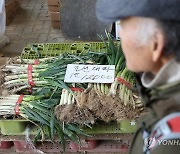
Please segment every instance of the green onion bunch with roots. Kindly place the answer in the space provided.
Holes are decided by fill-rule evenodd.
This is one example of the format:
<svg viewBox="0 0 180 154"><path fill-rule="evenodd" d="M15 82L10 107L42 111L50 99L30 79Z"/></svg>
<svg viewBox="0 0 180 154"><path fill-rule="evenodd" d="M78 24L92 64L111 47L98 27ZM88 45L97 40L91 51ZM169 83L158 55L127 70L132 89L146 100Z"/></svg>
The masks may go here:
<svg viewBox="0 0 180 154"><path fill-rule="evenodd" d="M105 44L107 52L97 52L89 51L86 53L73 54L69 53L63 53L56 57L38 58L39 63L35 65L33 59L18 59L3 66L1 70L4 72L4 79L1 86L12 95L0 96L0 115L3 116L15 115L14 107L20 94L24 94L23 100L19 105L20 114L19 115L32 122L40 128L42 138L44 138L44 133L43 128L44 126L48 127L48 134L52 141L57 133L65 149L65 139L68 138L78 143L78 134L84 134L77 124L85 124L94 123L98 119L108 122L113 120L116 121L120 121L123 119L138 117L143 109L143 106L139 98L131 89L135 84L134 74L127 69L124 55L122 51L120 41L114 41L109 33L106 32L107 42L101 35L100 37ZM115 65L115 81L112 83L103 84L105 83L64 83L64 79L66 70L68 64L74 64L107 65ZM28 68L30 64L32 67L32 78L34 85L29 85L28 76ZM72 88L79 88L81 91L72 90ZM30 96L29 89L32 92ZM84 117L85 121L82 120Z"/></svg>
<svg viewBox="0 0 180 154"><path fill-rule="evenodd" d="M141 107L143 106L138 96L134 95L133 91L130 89L135 85L135 81L134 74L127 69L126 66L125 56L124 55L121 46L121 42L119 41L114 41L110 33L106 32L107 40L107 41L102 37L104 36L99 36L104 43L105 43L107 50L107 65L115 65L115 81L111 84L110 89L107 84L95 84L94 87L95 91L99 91L96 93L101 94L107 94L113 97L115 97L118 92L120 99L124 104L125 106L128 104L132 105L134 108L137 107ZM122 83L117 79L120 78L124 80L127 84Z"/></svg>
<svg viewBox="0 0 180 154"><path fill-rule="evenodd" d="M109 33L106 33L107 41L101 36L100 37L106 45L107 51L103 56L99 53L95 56L100 60L93 64L110 65L115 65L115 80L112 84L96 83L90 83L86 85L83 92L76 91L72 94L66 89L62 89L61 99L59 104L55 110L56 116L62 121L68 122L72 120L72 116L77 116L78 114L72 106L75 105L79 107L79 111L88 109L95 117L93 121L99 119L108 122L113 120L118 121L129 118L133 119L134 118L139 116L144 109L139 97L135 95L131 88L135 85L135 81L134 74L126 68L126 63L124 55L122 51L120 41L114 41ZM87 114L82 114L80 118L87 116L91 117L88 111ZM74 114L70 114L66 111L74 112ZM83 123L88 120L82 121L80 122ZM101 55L101 58L97 57ZM74 117L74 121L78 121L75 119ZM123 82L120 81L123 80ZM82 84L77 84L80 85Z"/></svg>
<svg viewBox="0 0 180 154"><path fill-rule="evenodd" d="M44 96L40 96L24 95L22 102L19 103L18 108L19 108L18 115L15 111L15 106L17 101L20 96L21 95L11 95L6 97L1 96L0 99L0 116L5 117L5 118L11 116L20 116L29 121L38 127L40 131L38 135L39 137L35 139L38 139L41 135L41 140L44 141L44 140L47 135L49 140L50 138L53 143L54 140L56 135L57 137L57 134L63 146L64 151L65 149L65 140L68 139L78 143L79 139L78 134L81 134L86 135L81 128L75 124L64 124L57 120L54 113L54 109L57 104L59 104L59 100L56 95L54 90L53 95L51 93L51 97ZM48 132L44 132L44 128L48 127Z"/></svg>

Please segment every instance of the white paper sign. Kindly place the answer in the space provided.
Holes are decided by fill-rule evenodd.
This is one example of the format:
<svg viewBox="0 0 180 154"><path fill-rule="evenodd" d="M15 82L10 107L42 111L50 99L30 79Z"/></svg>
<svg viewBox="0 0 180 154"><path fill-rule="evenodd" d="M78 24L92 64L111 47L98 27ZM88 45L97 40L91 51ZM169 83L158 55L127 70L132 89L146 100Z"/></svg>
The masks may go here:
<svg viewBox="0 0 180 154"><path fill-rule="evenodd" d="M65 78L64 82L73 83L110 83L114 82L115 70L115 65L86 65L72 64L68 64L67 67Z"/></svg>

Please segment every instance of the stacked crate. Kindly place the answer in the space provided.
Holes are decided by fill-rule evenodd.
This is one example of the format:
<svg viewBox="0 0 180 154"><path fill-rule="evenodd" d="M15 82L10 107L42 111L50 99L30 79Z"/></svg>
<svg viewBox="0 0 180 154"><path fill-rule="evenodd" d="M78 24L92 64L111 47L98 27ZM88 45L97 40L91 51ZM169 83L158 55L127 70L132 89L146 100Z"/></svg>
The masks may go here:
<svg viewBox="0 0 180 154"><path fill-rule="evenodd" d="M60 28L60 0L49 0L47 1L48 3L48 9L50 13L51 19L52 24L53 28Z"/></svg>
<svg viewBox="0 0 180 154"><path fill-rule="evenodd" d="M129 144L132 138L132 133L134 132L135 126L132 126L129 122L123 122L119 124L111 122L113 123L102 123L96 124L90 128L84 129L85 133L89 133L89 136L83 136L79 135L81 144L79 145L76 143L67 139L66 144L66 153L86 152L91 153L108 153L127 154L128 148L129 148ZM38 128L34 125L28 122L29 121L15 119L13 120L6 120L0 119L1 132L0 137L1 141L0 152L5 151L9 152L14 151L17 153L38 153L37 151L41 152L50 153L58 153L63 152L62 145L59 141L58 135L56 136L53 144L48 138L47 140L48 134L48 129L44 127L43 129L45 134L45 139L42 143L40 138L36 143L33 143L35 137L38 132ZM27 136L26 130L27 126L29 128L29 132L30 136ZM14 131L9 126L9 124L13 125ZM15 146L12 148L10 147ZM126 127L125 124L126 123Z"/></svg>

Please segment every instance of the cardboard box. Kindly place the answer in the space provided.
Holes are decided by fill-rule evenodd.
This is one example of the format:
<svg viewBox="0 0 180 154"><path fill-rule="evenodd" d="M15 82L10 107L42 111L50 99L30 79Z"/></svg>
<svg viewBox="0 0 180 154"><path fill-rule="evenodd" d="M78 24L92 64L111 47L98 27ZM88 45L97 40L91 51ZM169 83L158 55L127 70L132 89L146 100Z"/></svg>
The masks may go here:
<svg viewBox="0 0 180 154"><path fill-rule="evenodd" d="M50 12L59 12L60 10L60 0L48 0L48 8Z"/></svg>
<svg viewBox="0 0 180 154"><path fill-rule="evenodd" d="M60 12L50 12L51 16L51 20L53 28L60 28Z"/></svg>
<svg viewBox="0 0 180 154"><path fill-rule="evenodd" d="M9 25L12 21L19 8L19 1L17 0L6 0L5 2L6 16L6 26Z"/></svg>

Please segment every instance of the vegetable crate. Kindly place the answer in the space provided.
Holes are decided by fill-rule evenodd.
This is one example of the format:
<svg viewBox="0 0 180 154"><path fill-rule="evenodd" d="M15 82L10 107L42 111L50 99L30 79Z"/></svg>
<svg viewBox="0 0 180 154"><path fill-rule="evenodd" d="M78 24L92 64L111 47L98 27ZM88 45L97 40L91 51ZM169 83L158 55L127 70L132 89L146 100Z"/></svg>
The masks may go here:
<svg viewBox="0 0 180 154"><path fill-rule="evenodd" d="M1 134L6 135L20 135L25 131L26 127L29 123L27 120L20 119L16 120L15 119L9 120L0 119L0 122Z"/></svg>
<svg viewBox="0 0 180 154"><path fill-rule="evenodd" d="M106 51L106 47L105 43L101 42L90 42L88 43L58 43L36 44L31 44L25 47L22 52L21 57L25 59L31 59L42 58L52 56L50 57L58 56L60 56L58 55L65 52L74 53L79 53L91 51L97 52L101 52Z"/></svg>
<svg viewBox="0 0 180 154"><path fill-rule="evenodd" d="M113 122L109 123L100 122L92 126L92 128L87 127L83 127L84 132L91 135L100 134L113 134L122 133L124 134L129 133L133 133L136 129L137 125L135 121L134 121L125 120L120 123ZM25 132L27 127L30 127L30 134L32 135L36 135L38 132L38 127L35 126L28 121L26 120L21 119L19 120L0 120L1 132L4 135L24 135L27 133ZM44 126L44 131L47 135L48 131L46 127L45 128Z"/></svg>

